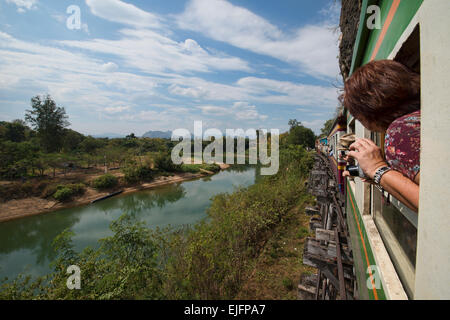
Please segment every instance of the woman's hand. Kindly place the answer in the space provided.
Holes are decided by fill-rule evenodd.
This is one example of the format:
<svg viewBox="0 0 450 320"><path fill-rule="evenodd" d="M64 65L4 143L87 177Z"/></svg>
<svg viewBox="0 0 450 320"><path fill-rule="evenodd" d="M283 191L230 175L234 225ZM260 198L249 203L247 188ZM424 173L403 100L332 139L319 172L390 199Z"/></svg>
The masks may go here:
<svg viewBox="0 0 450 320"><path fill-rule="evenodd" d="M343 173L343 177L347 177L351 179L355 178L351 176L349 171L344 171ZM374 183L373 180L362 178L361 177L361 181L364 182L372 184Z"/></svg>
<svg viewBox="0 0 450 320"><path fill-rule="evenodd" d="M382 167L387 165L387 164L382 155L381 149L372 141L368 139L358 139L348 148L351 150L347 155L357 160L360 167L363 171L367 177L373 180L375 174L378 168Z"/></svg>

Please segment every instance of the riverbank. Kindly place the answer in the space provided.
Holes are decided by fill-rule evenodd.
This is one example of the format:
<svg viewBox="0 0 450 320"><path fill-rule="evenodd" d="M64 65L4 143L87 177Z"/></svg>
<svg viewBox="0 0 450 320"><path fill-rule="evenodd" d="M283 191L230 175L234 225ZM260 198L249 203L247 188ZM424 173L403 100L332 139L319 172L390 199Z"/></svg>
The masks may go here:
<svg viewBox="0 0 450 320"><path fill-rule="evenodd" d="M58 202L54 200L50 200L37 197L32 197L21 199L8 201L0 204L0 223L40 214L49 213L57 210L81 206L88 205L94 200L100 198L109 194L111 192L104 192L88 187L83 195L69 202ZM180 173L167 177L157 177L154 181L136 186L122 188L123 192L122 194L127 194L135 192L154 188L175 183L181 182L208 176L215 173L200 172L202 173ZM226 170L229 166L225 164L220 164L221 170Z"/></svg>

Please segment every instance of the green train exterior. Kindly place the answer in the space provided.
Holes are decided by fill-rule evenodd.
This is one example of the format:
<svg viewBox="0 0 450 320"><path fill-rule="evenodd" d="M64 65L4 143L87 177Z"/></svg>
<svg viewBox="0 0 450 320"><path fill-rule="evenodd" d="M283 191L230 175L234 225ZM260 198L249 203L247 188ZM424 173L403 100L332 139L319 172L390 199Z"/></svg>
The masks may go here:
<svg viewBox="0 0 450 320"><path fill-rule="evenodd" d="M449 187L443 187L450 181L449 170L440 170L450 158L448 142L450 137L450 98L449 94L450 58L450 0L363 0L360 20L352 58L350 74L359 67L373 60L393 59L403 63L421 74L421 143L421 176L419 213L413 212L390 195L358 179L344 181L347 219L353 252L358 298L378 300L393 299L450 299L450 278L448 274L450 263L450 210L447 202L450 198ZM370 138L382 147L384 143L384 136L371 132L344 110L347 133L353 133L360 138ZM372 26L375 18L379 18L379 28ZM439 158L443 161L438 165Z"/></svg>

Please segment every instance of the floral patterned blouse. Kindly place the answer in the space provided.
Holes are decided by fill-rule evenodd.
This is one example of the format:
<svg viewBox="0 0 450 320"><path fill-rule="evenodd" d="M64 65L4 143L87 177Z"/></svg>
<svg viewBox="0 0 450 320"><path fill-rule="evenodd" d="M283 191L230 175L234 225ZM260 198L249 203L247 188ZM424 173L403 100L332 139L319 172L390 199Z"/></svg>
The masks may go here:
<svg viewBox="0 0 450 320"><path fill-rule="evenodd" d="M420 170L420 110L401 117L392 122L386 132L385 141L386 160L391 167L414 181L416 176Z"/></svg>

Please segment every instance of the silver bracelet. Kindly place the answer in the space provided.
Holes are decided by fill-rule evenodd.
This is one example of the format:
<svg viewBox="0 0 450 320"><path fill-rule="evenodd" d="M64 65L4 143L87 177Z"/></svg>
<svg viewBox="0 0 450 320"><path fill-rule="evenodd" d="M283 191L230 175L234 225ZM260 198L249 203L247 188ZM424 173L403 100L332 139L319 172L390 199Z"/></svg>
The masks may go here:
<svg viewBox="0 0 450 320"><path fill-rule="evenodd" d="M387 166L385 166L380 168L375 172L373 182L374 180L375 185L380 185L380 182L383 175L389 171L390 171L393 169Z"/></svg>

